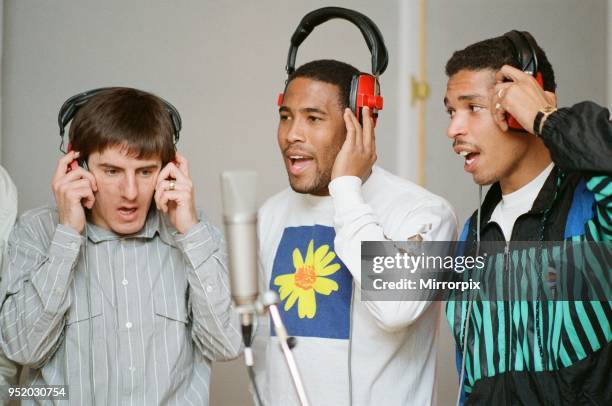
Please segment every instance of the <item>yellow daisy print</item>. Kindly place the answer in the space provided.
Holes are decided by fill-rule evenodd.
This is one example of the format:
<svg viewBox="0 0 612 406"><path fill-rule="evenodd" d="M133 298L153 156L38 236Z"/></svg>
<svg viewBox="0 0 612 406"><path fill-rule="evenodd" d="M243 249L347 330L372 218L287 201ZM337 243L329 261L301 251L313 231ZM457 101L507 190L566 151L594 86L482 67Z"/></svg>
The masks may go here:
<svg viewBox="0 0 612 406"><path fill-rule="evenodd" d="M305 317L312 319L316 314L317 309L315 292L324 295L329 295L340 288L336 281L325 277L333 274L339 270L341 266L339 263L331 263L336 257L335 252L330 252L329 245L323 245L314 250L314 240L310 240L304 260L299 249L295 248L293 252L293 264L295 268L295 273L279 275L274 280L274 284L279 287L280 301L287 299L284 306L284 311L289 311L297 301L298 305L298 315L301 320Z"/></svg>

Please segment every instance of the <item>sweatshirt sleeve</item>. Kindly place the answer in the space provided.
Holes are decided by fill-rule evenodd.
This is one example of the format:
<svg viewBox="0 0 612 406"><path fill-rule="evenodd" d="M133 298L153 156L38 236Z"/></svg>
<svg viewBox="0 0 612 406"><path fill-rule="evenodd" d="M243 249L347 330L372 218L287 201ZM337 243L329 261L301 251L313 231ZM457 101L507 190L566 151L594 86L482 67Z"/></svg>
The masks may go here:
<svg viewBox="0 0 612 406"><path fill-rule="evenodd" d="M361 241L381 241L392 239L405 241L418 233L426 241L450 241L456 238L457 227L455 215L448 205L440 199L431 198L425 199L417 205L398 210L397 225L393 235L388 235L389 231L384 229L372 207L365 202L361 188L361 179L347 176L334 179L330 184L330 193L333 197L335 210L334 223L336 232L335 245L336 251L351 273L356 283L356 288L361 289ZM427 308L430 302L418 301L366 301L364 303L382 329L388 331L396 331L411 325Z"/></svg>

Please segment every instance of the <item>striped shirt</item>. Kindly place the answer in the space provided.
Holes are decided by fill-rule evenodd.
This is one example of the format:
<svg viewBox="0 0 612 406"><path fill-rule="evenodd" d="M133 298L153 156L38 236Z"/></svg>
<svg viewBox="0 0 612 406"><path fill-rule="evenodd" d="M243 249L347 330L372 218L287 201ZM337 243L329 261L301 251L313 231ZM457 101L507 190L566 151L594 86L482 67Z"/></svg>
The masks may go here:
<svg viewBox="0 0 612 406"><path fill-rule="evenodd" d="M237 316L231 312L226 250L221 234L199 213L202 220L185 234L179 234L165 216L152 209L143 229L135 235L121 236L88 223L82 235L58 223L58 214L56 208L41 208L26 213L20 218L11 235L0 293L3 299L0 316L1 344L8 357L31 368L27 385L68 385L70 404L129 405L169 404L208 405L211 360L230 360L238 355L240 348Z"/></svg>

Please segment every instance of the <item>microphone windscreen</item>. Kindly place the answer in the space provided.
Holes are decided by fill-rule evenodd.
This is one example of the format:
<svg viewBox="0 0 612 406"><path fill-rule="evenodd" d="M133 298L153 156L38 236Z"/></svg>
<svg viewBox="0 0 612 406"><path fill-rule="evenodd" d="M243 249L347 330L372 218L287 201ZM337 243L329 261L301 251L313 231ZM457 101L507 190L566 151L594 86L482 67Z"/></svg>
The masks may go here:
<svg viewBox="0 0 612 406"><path fill-rule="evenodd" d="M241 218L255 215L257 211L257 173L254 171L226 171L221 174L222 199L223 205L223 213L226 218L233 219L237 217Z"/></svg>

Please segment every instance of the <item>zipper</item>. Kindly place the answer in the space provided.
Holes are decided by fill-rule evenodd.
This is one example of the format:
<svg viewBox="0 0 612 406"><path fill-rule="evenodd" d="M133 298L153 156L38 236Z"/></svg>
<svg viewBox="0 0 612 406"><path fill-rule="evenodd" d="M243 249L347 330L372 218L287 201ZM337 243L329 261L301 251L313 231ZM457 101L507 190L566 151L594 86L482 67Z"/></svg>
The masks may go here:
<svg viewBox="0 0 612 406"><path fill-rule="evenodd" d="M512 345L512 334L511 330L512 328L513 312L511 298L511 280L509 263L510 259L510 241L506 241L504 249L504 264L503 271L507 276L507 287L508 285L507 296L508 310L507 321L508 319L507 329L509 340L508 345L506 349L507 353L507 370L510 370L510 366L512 365L512 353L511 349Z"/></svg>

